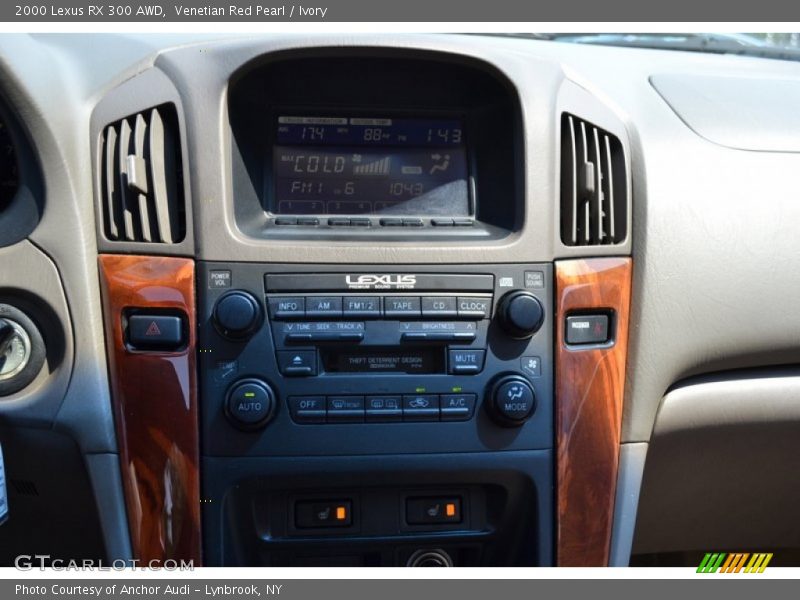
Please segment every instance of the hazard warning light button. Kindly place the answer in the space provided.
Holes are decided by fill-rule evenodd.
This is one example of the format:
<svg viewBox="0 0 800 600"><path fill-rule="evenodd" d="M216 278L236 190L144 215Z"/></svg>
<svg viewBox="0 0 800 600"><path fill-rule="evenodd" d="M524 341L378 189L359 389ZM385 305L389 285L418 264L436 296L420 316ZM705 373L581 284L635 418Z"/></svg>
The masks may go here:
<svg viewBox="0 0 800 600"><path fill-rule="evenodd" d="M185 345L185 339L183 321L179 316L169 315L158 315L136 314L128 317L127 333L128 343L134 350L152 350L173 351L179 349Z"/></svg>

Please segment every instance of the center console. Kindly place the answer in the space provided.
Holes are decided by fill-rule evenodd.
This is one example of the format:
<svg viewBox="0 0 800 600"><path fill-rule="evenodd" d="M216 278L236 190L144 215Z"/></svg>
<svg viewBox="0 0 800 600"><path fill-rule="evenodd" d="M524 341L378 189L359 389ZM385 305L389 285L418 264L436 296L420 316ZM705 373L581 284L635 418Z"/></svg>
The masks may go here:
<svg viewBox="0 0 800 600"><path fill-rule="evenodd" d="M224 550L216 559L227 564L247 563L253 551L267 564L336 563L343 555L353 564L401 564L419 550L440 550L439 559L463 564L538 563L549 556L533 553L537 536L549 537L553 432L552 313L552 268L550 264L429 267L394 266L386 273L361 264L342 268L292 265L205 263L199 269L201 408L208 495L231 498L222 517L235 537L250 540L252 550L239 549L233 540L207 546ZM517 543L530 549L521 555L510 551Z"/></svg>
<svg viewBox="0 0 800 600"><path fill-rule="evenodd" d="M197 262L199 376L202 453L204 560L209 565L349 565L412 566L549 565L553 560L553 263L505 263L405 264L387 252L385 260L363 264L336 260L338 250L356 245L421 247L427 244L496 244L520 231L525 218L519 103L508 80L482 63L444 55L329 50L324 53L275 54L245 67L232 78L228 95L232 142L233 218L241 235L257 243L329 246L329 262L295 260L241 262L218 260Z"/></svg>

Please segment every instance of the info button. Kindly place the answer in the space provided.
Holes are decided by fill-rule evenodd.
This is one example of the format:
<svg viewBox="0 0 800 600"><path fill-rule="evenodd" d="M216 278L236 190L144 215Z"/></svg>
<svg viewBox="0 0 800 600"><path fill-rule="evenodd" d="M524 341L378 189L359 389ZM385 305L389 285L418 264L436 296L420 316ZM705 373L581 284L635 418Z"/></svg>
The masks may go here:
<svg viewBox="0 0 800 600"><path fill-rule="evenodd" d="M270 297L268 301L270 314L273 319L278 319L302 317L305 315L305 299L302 297Z"/></svg>

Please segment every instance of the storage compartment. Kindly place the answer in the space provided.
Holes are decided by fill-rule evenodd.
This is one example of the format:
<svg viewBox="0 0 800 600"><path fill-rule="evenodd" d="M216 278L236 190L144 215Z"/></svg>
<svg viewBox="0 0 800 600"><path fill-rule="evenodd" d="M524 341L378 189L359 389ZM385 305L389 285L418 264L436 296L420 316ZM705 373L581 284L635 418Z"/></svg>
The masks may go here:
<svg viewBox="0 0 800 600"><path fill-rule="evenodd" d="M797 458L800 454L800 373L794 369L724 373L691 380L673 389L662 401L646 461L634 539L632 564L657 565L687 564L696 567L705 552L772 552L775 556L773 566L790 563L800 547L800 521L795 517L800 500L800 479L797 472Z"/></svg>

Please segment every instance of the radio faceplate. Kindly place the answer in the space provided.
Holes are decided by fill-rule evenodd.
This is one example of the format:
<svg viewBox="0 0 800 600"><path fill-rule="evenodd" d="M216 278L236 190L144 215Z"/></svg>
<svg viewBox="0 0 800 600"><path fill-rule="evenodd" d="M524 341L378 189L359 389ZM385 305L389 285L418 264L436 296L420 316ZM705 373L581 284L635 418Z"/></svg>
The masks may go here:
<svg viewBox="0 0 800 600"><path fill-rule="evenodd" d="M296 456L402 454L548 449L553 447L552 350L552 265L392 266L376 271L374 266L343 267L228 263L199 263L198 276L201 407L205 456ZM511 291L523 292L544 310L538 331L530 338L514 339L497 316L498 307ZM231 396L242 380L260 380L275 396L262 428L239 427L230 414L241 408L250 422L259 422L257 397ZM242 294L250 300L240 304L249 311L254 299L260 312L238 337L219 325L222 299L233 297L238 302ZM512 419L497 418L497 389L507 396Z"/></svg>

